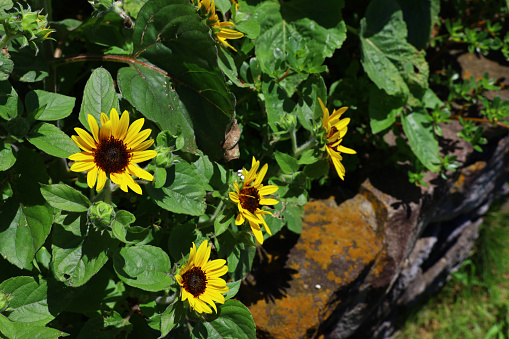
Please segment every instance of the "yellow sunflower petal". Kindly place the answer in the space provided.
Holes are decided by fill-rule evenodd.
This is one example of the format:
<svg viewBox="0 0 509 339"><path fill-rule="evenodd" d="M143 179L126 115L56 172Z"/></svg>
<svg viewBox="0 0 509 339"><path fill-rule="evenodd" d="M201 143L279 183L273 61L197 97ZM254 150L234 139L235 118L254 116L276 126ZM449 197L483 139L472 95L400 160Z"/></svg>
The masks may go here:
<svg viewBox="0 0 509 339"><path fill-rule="evenodd" d="M132 163L137 163L152 159L153 158L156 156L157 156L157 152L154 150L144 150L146 151L135 152L132 157L131 160Z"/></svg>
<svg viewBox="0 0 509 339"><path fill-rule="evenodd" d="M119 186L122 191L127 192L127 183L123 182L125 181L125 177L123 175L116 173L110 173L110 177L111 181Z"/></svg>
<svg viewBox="0 0 509 339"><path fill-rule="evenodd" d="M88 172L87 177L87 183L90 188L93 188L95 184L97 179L98 168L99 167L95 166Z"/></svg>
<svg viewBox="0 0 509 339"><path fill-rule="evenodd" d="M275 205L279 203L279 201L275 199L267 198L261 198L259 202L260 205Z"/></svg>
<svg viewBox="0 0 509 339"><path fill-rule="evenodd" d="M268 164L265 164L257 175L255 182L253 184L254 187L256 187L260 185L264 178L268 169Z"/></svg>
<svg viewBox="0 0 509 339"><path fill-rule="evenodd" d="M76 162L71 166L70 170L74 172L80 172L84 171L89 170L96 166L94 162L92 161L79 161L81 162Z"/></svg>
<svg viewBox="0 0 509 339"><path fill-rule="evenodd" d="M197 252L195 243L193 241L192 246L190 250L190 254L188 260L188 262L193 262L195 257L196 257L196 252Z"/></svg>
<svg viewBox="0 0 509 339"><path fill-rule="evenodd" d="M226 28L222 28L221 31L216 34L219 37L227 39L238 39L243 37L244 35L244 34L235 30L230 29Z"/></svg>
<svg viewBox="0 0 509 339"><path fill-rule="evenodd" d="M95 118L90 114L88 114L88 119L89 127L92 133L93 137L97 144L98 142L99 144L99 127Z"/></svg>
<svg viewBox="0 0 509 339"><path fill-rule="evenodd" d="M194 263L196 266L201 267L205 265L209 259L210 257L211 250L211 246L208 246L208 242L209 241L205 240L200 245L197 251L197 254L195 258Z"/></svg>
<svg viewBox="0 0 509 339"><path fill-rule="evenodd" d="M129 164L128 167L128 169L130 173L131 174L142 179L150 181L153 181L154 179L153 175L141 168L135 164Z"/></svg>
<svg viewBox="0 0 509 339"><path fill-rule="evenodd" d="M104 113L101 113L100 120L101 122L101 126L103 126L109 121L109 117Z"/></svg>
<svg viewBox="0 0 509 339"><path fill-rule="evenodd" d="M150 134L152 130L150 129L145 129L137 134L134 138L127 143L126 144L127 147L132 149L135 148L146 139Z"/></svg>
<svg viewBox="0 0 509 339"><path fill-rule="evenodd" d="M330 117L330 122L333 126L334 125L334 121L340 118L342 114L344 114L348 108L349 107L342 107L338 109L333 111L333 113Z"/></svg>
<svg viewBox="0 0 509 339"><path fill-rule="evenodd" d="M93 153L84 151L83 152L75 153L68 157L69 160L76 161L93 161L94 159Z"/></svg>
<svg viewBox="0 0 509 339"><path fill-rule="evenodd" d="M78 127L77 127L74 129L78 135L86 144L88 146L87 149L91 149L91 150L96 148L96 144L92 136L86 131Z"/></svg>
<svg viewBox="0 0 509 339"><path fill-rule="evenodd" d="M240 225L244 223L245 219L242 213L240 213L236 216L235 223L236 225Z"/></svg>
<svg viewBox="0 0 509 339"><path fill-rule="evenodd" d="M118 133L119 125L119 117L118 113L115 108L112 108L110 112L110 118L112 125L112 136L117 139L119 139Z"/></svg>
<svg viewBox="0 0 509 339"><path fill-rule="evenodd" d="M135 147L132 147L131 145L131 152L136 152L145 150L149 148L154 143L154 139L150 139L142 142Z"/></svg>
<svg viewBox="0 0 509 339"><path fill-rule="evenodd" d="M344 180L345 170L344 166L342 164L337 158L333 157L332 156L332 161L339 177L343 180Z"/></svg>
<svg viewBox="0 0 509 339"><path fill-rule="evenodd" d="M199 298L201 301L205 302L211 306L217 314L217 309L215 304L213 300L212 300L208 294L209 293L204 293L200 295Z"/></svg>
<svg viewBox="0 0 509 339"><path fill-rule="evenodd" d="M93 149L88 146L88 145L83 139L76 135L72 135L71 137L75 144L84 151L91 152L93 152Z"/></svg>
<svg viewBox="0 0 509 339"><path fill-rule="evenodd" d="M117 131L118 135L118 139L122 140L125 138L129 125L129 115L127 111L123 111L122 115L119 122L119 126Z"/></svg>
<svg viewBox="0 0 509 339"><path fill-rule="evenodd" d="M256 224L252 222L249 219L249 223L251 227L251 229L258 243L263 244L264 240L263 237L263 233L261 232L261 228Z"/></svg>
<svg viewBox="0 0 509 339"><path fill-rule="evenodd" d="M338 150L340 152L348 154L355 154L358 153L354 150L350 148L344 147L346 146L339 145Z"/></svg>
<svg viewBox="0 0 509 339"><path fill-rule="evenodd" d="M323 103L321 99L322 98L318 98L318 100L323 112L323 116L322 120L323 126L324 128L328 129L329 117L329 112L328 110Z"/></svg>
<svg viewBox="0 0 509 339"><path fill-rule="evenodd" d="M231 200L236 203L239 203L239 197L238 193L234 192L229 192L229 196L230 200Z"/></svg>
<svg viewBox="0 0 509 339"><path fill-rule="evenodd" d="M261 195L268 195L276 192L279 188L278 186L274 185L267 185L258 189L258 193Z"/></svg>
<svg viewBox="0 0 509 339"><path fill-rule="evenodd" d="M111 135L112 129L111 121L109 120L105 122L100 129L99 136L99 137L101 141L107 139L109 139Z"/></svg>
<svg viewBox="0 0 509 339"><path fill-rule="evenodd" d="M106 180L106 173L101 169L98 170L98 175L96 189L97 191L101 191L103 188L105 184Z"/></svg>
<svg viewBox="0 0 509 339"><path fill-rule="evenodd" d="M134 181L134 180L129 174L125 173L124 174L125 181L129 187L130 188L136 193L140 195L142 195L142 190L139 184Z"/></svg>
<svg viewBox="0 0 509 339"><path fill-rule="evenodd" d="M129 127L126 136L124 140L125 143L128 144L136 137L143 126L144 122L144 118L140 118L133 122Z"/></svg>

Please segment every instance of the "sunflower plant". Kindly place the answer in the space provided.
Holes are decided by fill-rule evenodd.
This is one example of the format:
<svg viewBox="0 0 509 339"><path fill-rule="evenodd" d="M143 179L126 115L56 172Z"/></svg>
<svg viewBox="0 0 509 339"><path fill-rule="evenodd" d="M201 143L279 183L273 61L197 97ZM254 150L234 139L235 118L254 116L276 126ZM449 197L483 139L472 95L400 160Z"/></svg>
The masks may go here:
<svg viewBox="0 0 509 339"><path fill-rule="evenodd" d="M481 147L484 141L478 120L453 114L451 100L483 103L486 117L501 125L508 106L499 99L490 103L458 83L451 85L451 97L435 95L428 83L429 67L424 56L437 6L427 8L428 24L410 18L424 7L401 6L399 1L371 0L365 9L339 0L325 0L320 6L305 0L274 1L196 0L90 1L83 7L70 8L62 0L30 1L21 5L5 0L0 5L0 177L0 336L14 339L27 333L41 337L77 336L184 338L201 337L256 338L256 326L251 314L238 295L261 247L276 238L301 233L304 206L313 194L355 190L376 163L410 164L409 180L423 186L426 171L441 172L442 176L458 167L453 157L439 153L440 125L455 119L464 125L460 135ZM494 90L495 82L485 80L474 87ZM446 45L447 39L437 35L430 43ZM392 133L397 145L387 144L385 136ZM356 13L347 19L341 13Z"/></svg>

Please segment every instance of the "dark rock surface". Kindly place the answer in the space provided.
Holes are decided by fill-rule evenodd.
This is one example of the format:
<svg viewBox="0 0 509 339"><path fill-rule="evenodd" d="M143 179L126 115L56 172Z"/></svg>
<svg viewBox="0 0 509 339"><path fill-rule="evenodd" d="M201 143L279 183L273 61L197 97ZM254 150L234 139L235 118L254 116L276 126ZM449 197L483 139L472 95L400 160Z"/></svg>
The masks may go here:
<svg viewBox="0 0 509 339"><path fill-rule="evenodd" d="M268 239L263 249L259 264L241 289L239 297L252 312L257 328L259 337L276 338L386 338L393 334L397 320L422 298L436 291L471 252L483 215L497 192L509 178L509 135L485 145L483 153L475 152L456 137L457 124L448 124L444 129L444 138L454 138L454 151L463 166L446 181L432 175L426 178L430 187L418 188L408 182L406 176L380 172L364 181L357 195L338 204L334 198L311 201L305 207L303 231L300 236L285 234Z"/></svg>

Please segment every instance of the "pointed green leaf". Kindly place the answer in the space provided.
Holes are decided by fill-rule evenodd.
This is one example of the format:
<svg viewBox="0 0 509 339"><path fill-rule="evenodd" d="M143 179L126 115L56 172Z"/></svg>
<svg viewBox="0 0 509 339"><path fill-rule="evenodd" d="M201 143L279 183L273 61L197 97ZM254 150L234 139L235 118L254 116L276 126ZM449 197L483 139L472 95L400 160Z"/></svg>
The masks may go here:
<svg viewBox="0 0 509 339"><path fill-rule="evenodd" d="M0 56L0 81L4 81L8 79L13 70L14 66L13 62L7 54L1 53Z"/></svg>
<svg viewBox="0 0 509 339"><path fill-rule="evenodd" d="M276 151L274 155L277 162L282 171L287 174L292 174L298 170L300 166L297 161L297 159L287 154L277 151Z"/></svg>
<svg viewBox="0 0 509 339"><path fill-rule="evenodd" d="M433 126L425 109L405 115L402 115L402 123L404 132L408 139L411 149L417 157L427 169L434 172L438 172L440 168L439 148L438 143L433 131Z"/></svg>
<svg viewBox="0 0 509 339"><path fill-rule="evenodd" d="M185 150L190 151L194 150L196 146L194 139L193 123L189 114L171 85L169 77L151 68L141 66L137 65L136 68L132 67L121 68L118 73L118 84L123 96L147 118L156 123L161 130L169 130L173 136L182 133L185 141Z"/></svg>
<svg viewBox="0 0 509 339"><path fill-rule="evenodd" d="M0 254L11 263L21 268L31 269L32 261L35 255L44 242L50 231L53 218L53 210L48 204L28 206L21 204L15 199L11 198L0 207L0 238Z"/></svg>
<svg viewBox="0 0 509 339"><path fill-rule="evenodd" d="M5 171L11 167L13 166L16 161L16 157L12 150L12 146L9 144L2 141L0 141L0 171Z"/></svg>
<svg viewBox="0 0 509 339"><path fill-rule="evenodd" d="M371 86L369 93L369 104L370 126L373 134L375 134L388 128L396 121L396 117L403 109L404 97L392 96L388 95L384 90L379 89L375 86Z"/></svg>
<svg viewBox="0 0 509 339"><path fill-rule="evenodd" d="M366 12L366 17L361 20L360 36L361 40L361 62L370 79L376 84L379 89L383 89L387 94L405 97L415 88L427 88L428 82L429 67L424 57L424 52L420 52L406 41L407 35L407 30L401 9L395 0L375 0L370 3Z"/></svg>
<svg viewBox="0 0 509 339"><path fill-rule="evenodd" d="M0 81L0 117L6 120L16 117L22 113L24 109L23 105L16 92L12 87L8 81Z"/></svg>
<svg viewBox="0 0 509 339"><path fill-rule="evenodd" d="M86 126L90 131L87 118L89 113L91 115L99 122L101 113L105 113L109 116L111 109L114 108L119 112L119 104L117 95L115 91L113 79L108 71L103 68L99 68L94 70L85 86L81 108L79 115L79 119L83 126Z"/></svg>
<svg viewBox="0 0 509 339"><path fill-rule="evenodd" d="M27 136L27 140L32 144L41 150L55 157L66 158L71 155L80 151L78 147L71 138L57 127L49 123L40 123L33 128Z"/></svg>
<svg viewBox="0 0 509 339"><path fill-rule="evenodd" d="M90 205L90 201L80 192L74 189L67 185L63 184L56 184L52 185L41 185L41 192L43 196L48 202L52 206L59 209L66 211L77 212L82 212L87 211Z"/></svg>
<svg viewBox="0 0 509 339"><path fill-rule="evenodd" d="M251 313L248 308L239 301L231 299L227 299L224 304L218 304L218 314L214 317L207 317L211 320L200 323L194 328L193 333L198 337L202 337L200 334L204 333L201 327L205 327L207 333L206 337L211 339L236 338L247 338L256 339L256 327Z"/></svg>
<svg viewBox="0 0 509 339"><path fill-rule="evenodd" d="M125 283L131 286L139 288L143 290L155 292L168 289L173 282L173 278L170 276L171 264L169 257L161 248L148 245L140 245L142 246L127 247L123 248L116 252L113 263L115 271L120 279Z"/></svg>
<svg viewBox="0 0 509 339"><path fill-rule="evenodd" d="M42 108L42 112L37 112L41 114L37 118L37 120L46 121L51 121L65 118L71 114L75 104L76 98L70 97L60 94L48 92L40 90L30 91L26 96L25 101L27 111L31 113L40 108Z"/></svg>
<svg viewBox="0 0 509 339"><path fill-rule="evenodd" d="M68 286L77 287L83 285L93 277L104 265L108 260L107 252L118 243L111 239L108 232L102 233L94 228L88 227L86 214L80 213L69 213L61 215L62 217L54 227L52 234L52 252L53 256L52 265L52 270L56 279L63 282Z"/></svg>
<svg viewBox="0 0 509 339"><path fill-rule="evenodd" d="M18 276L3 281L0 285L0 291L6 294L10 294L12 298L9 305L12 310L7 317L13 322L28 323L36 325L44 325L55 318L58 313L52 313L48 304L48 286L46 280L42 279L37 279L27 276Z"/></svg>
<svg viewBox="0 0 509 339"><path fill-rule="evenodd" d="M161 207L172 212L197 216L202 215L205 211L205 202L204 200L206 192L202 184L202 180L198 177L189 163L182 161L167 169L166 182L161 188L156 188L151 185L147 185L147 190L156 203Z"/></svg>
<svg viewBox="0 0 509 339"><path fill-rule="evenodd" d="M224 140L226 129L234 115L233 99L226 86L225 80L217 61L218 57L216 43L211 37L209 28L203 24L193 5L188 0L154 0L146 3L139 12L133 37L135 56L144 58L166 72L172 80L172 84L185 108L191 118L198 145L206 153L214 159L222 157L221 145ZM168 85L163 82L159 84L161 89Z"/></svg>

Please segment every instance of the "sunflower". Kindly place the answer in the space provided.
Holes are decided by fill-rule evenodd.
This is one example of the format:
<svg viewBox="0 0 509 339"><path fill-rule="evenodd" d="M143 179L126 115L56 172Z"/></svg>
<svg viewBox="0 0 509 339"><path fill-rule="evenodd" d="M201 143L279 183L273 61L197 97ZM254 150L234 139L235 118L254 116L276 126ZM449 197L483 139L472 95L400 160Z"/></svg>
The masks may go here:
<svg viewBox="0 0 509 339"><path fill-rule="evenodd" d="M118 185L123 191L127 192L128 187L138 194L142 194L141 187L134 180L131 175L147 180L152 181L153 176L135 164L154 158L158 153L153 150L146 150L154 143L154 139L144 140L152 133L150 129L141 130L144 123L144 118L136 120L129 127L129 114L125 110L120 118L116 110L112 108L110 112L110 119L105 113L101 113L101 125L100 129L93 115L88 114L88 122L93 136L81 128L75 128L77 135L72 136L73 141L84 151L70 155L69 159L76 162L69 168L75 172L88 171L87 178L88 187L93 188L97 182L96 191L103 190L108 173L111 180Z"/></svg>
<svg viewBox="0 0 509 339"><path fill-rule="evenodd" d="M182 297L182 301L188 300L191 307L199 313L213 313L207 304L211 305L217 314L216 302L223 304L226 300L222 294L227 292L229 288L226 284L225 280L219 277L225 274L228 270L225 259L219 259L208 261L210 256L211 250L207 240L201 243L197 251L194 241L192 246L187 264L181 267L180 271L175 277L178 283L181 287Z"/></svg>
<svg viewBox="0 0 509 339"><path fill-rule="evenodd" d="M263 166L259 173L257 173L260 163L253 156L251 170L247 171L243 168L242 173L244 181L241 189L236 182L233 183L235 192L230 192L229 196L232 201L238 205L239 213L234 221L238 225L243 224L247 218L252 231L257 241L263 245L263 236L260 225L263 225L268 234L271 235L271 232L264 219L264 215L268 214L271 215L273 214L260 208L265 205L274 205L280 203L275 199L267 198L263 195L268 195L277 191L278 187L274 185L262 186L262 182L266 173L268 168L267 163Z"/></svg>
<svg viewBox="0 0 509 339"><path fill-rule="evenodd" d="M231 48L235 51L238 51L225 40L227 39L236 39L243 38L244 34L235 30L226 27L232 27L235 25L233 23L228 21L224 22L220 21L216 13L214 0L200 0L200 6L204 6L207 12L211 11L208 21L214 32L218 40L224 45Z"/></svg>
<svg viewBox="0 0 509 339"><path fill-rule="evenodd" d="M327 141L326 148L327 152L331 159L340 178L344 181L345 169L341 162L342 158L341 153L352 154L356 154L355 150L345 147L341 145L344 136L348 130L347 126L350 122L350 118L339 119L341 116L349 107L343 107L337 110L333 110L333 115L329 116L329 110L324 105L321 99L318 98L320 104L323 111L323 127L326 131L326 137Z"/></svg>

